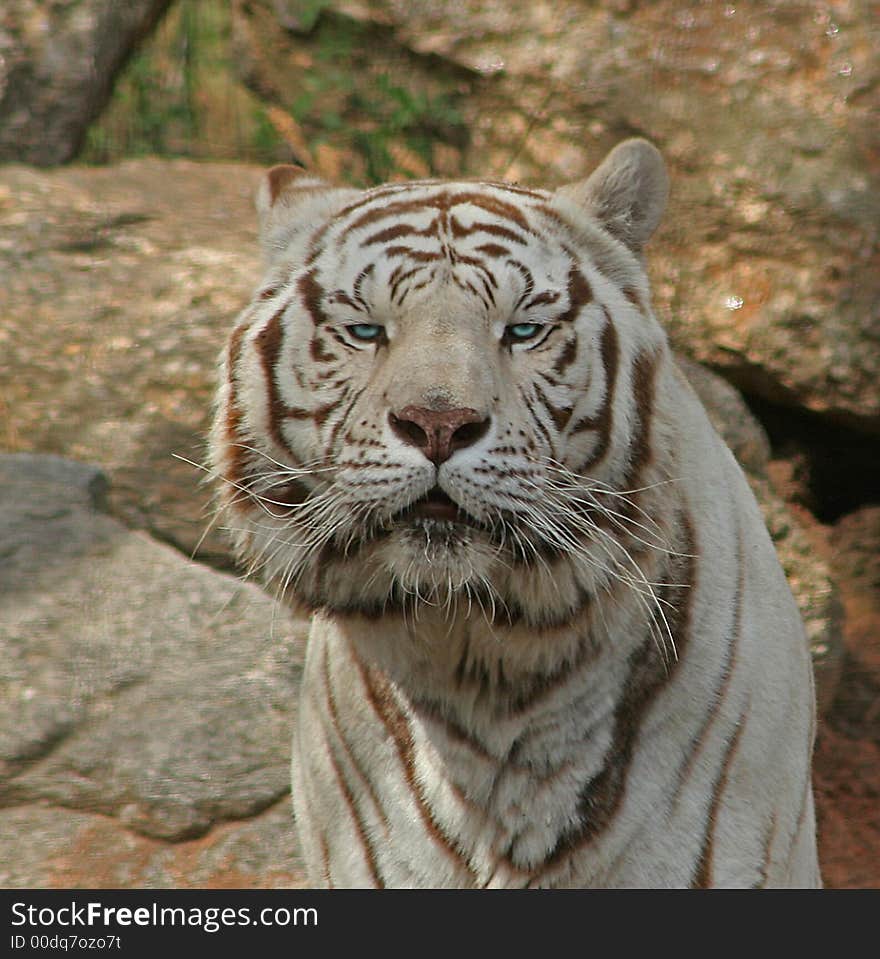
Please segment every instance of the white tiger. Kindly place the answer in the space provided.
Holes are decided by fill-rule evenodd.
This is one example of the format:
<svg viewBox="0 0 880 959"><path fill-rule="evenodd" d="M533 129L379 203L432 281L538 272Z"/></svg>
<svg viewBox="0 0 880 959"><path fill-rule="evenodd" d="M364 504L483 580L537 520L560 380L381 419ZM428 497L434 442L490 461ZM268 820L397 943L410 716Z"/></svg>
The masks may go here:
<svg viewBox="0 0 880 959"><path fill-rule="evenodd" d="M651 144L636 138L618 146L590 178L552 193L496 182L407 182L361 191L333 187L294 167L276 167L264 178L257 201L269 273L230 336L212 438L212 462L240 554L292 603L313 613L294 747L292 801L311 882L336 887L811 887L819 884L810 765L815 722L811 667L800 618L750 489L676 365L652 310L641 250L661 218L669 186L663 160Z"/></svg>

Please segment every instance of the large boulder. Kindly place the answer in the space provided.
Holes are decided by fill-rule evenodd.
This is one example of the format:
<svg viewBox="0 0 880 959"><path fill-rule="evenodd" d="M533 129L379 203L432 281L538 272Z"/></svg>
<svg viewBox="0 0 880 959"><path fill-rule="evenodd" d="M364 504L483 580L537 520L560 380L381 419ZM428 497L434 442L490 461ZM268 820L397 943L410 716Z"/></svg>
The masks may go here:
<svg viewBox="0 0 880 959"><path fill-rule="evenodd" d="M12 160L46 166L67 162L76 156L89 126L110 98L114 79L133 49L151 31L172 0L55 0L52 4L35 0L4 0L0 16L0 162Z"/></svg>
<svg viewBox="0 0 880 959"><path fill-rule="evenodd" d="M226 536L212 524L211 489L197 465L204 461L206 432L215 389L217 357L230 328L260 277L253 198L259 170L242 165L140 160L102 168L66 168L45 172L18 166L0 167L0 356L0 443L10 449L53 453L98 463L113 477L108 499L115 515L204 560L229 565Z"/></svg>
<svg viewBox="0 0 880 959"><path fill-rule="evenodd" d="M392 143L403 118L392 112L364 127L362 90L394 88L402 102L455 104L470 135L458 166L470 175L506 177L549 186L584 174L620 139L635 132L654 139L671 165L672 192L669 212L651 251L656 305L680 351L717 369L742 389L776 403L801 406L868 433L880 434L880 174L876 92L880 81L880 18L868 0L842 4L793 4L785 0L715 3L620 0L460 4L459 0L335 0L320 4L321 18L302 16L303 5L276 0L237 0L235 5L240 68L253 89L298 115L313 140L367 144L374 150ZM331 51L344 48L347 62L359 64L356 90L339 84ZM424 116L426 130L437 120Z"/></svg>
<svg viewBox="0 0 880 959"><path fill-rule="evenodd" d="M297 861L291 838L279 842L280 822L289 820L289 749L305 639L303 624L296 624L257 587L193 562L141 532L131 531L103 511L108 481L97 468L52 456L15 454L0 456L0 655L4 664L0 681L0 803L5 821L18 823L0 844L0 875L0 883L51 885L49 867L77 876L79 885L91 885L98 875L120 876L121 864L138 851L158 868L169 841L195 840L191 868L235 869L222 851L238 844L260 866L253 882L266 882L274 872L296 882ZM100 849L85 849L89 834ZM36 840L47 834L51 849Z"/></svg>

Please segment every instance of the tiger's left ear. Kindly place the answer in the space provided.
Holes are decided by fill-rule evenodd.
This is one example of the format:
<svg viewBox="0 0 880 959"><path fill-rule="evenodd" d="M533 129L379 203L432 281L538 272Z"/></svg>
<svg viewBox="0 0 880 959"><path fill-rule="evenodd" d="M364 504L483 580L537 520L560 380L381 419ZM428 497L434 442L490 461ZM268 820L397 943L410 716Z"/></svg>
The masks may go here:
<svg viewBox="0 0 880 959"><path fill-rule="evenodd" d="M657 227L664 211L668 195L669 182L665 164L659 151L647 139L633 138L622 142L611 151L602 163L587 179L564 186L557 191L558 195L580 207L597 219L604 228L638 255Z"/></svg>
<svg viewBox="0 0 880 959"><path fill-rule="evenodd" d="M290 165L279 165L272 168L263 176L256 194L256 206L259 222L260 239L266 255L270 260L285 250L297 234L319 224L356 195L356 190L337 187L302 168Z"/></svg>

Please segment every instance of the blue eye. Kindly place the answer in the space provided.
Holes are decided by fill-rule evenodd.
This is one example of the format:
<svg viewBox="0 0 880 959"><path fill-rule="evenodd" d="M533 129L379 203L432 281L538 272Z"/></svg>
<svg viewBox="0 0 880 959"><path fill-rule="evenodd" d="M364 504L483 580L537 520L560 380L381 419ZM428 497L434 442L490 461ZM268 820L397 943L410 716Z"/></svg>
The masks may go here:
<svg viewBox="0 0 880 959"><path fill-rule="evenodd" d="M346 327L349 333L355 338L364 341L375 341L381 338L384 334L384 327L378 324L353 324Z"/></svg>
<svg viewBox="0 0 880 959"><path fill-rule="evenodd" d="M519 323L510 325L505 328L505 338L509 341L525 341L534 338L543 328L543 324L533 323Z"/></svg>

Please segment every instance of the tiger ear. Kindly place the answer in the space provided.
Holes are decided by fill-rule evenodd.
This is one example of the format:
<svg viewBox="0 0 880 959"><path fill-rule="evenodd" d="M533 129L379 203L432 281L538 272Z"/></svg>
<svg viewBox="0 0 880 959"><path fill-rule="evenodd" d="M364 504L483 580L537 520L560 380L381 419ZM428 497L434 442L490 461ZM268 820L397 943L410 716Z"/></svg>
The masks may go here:
<svg viewBox="0 0 880 959"><path fill-rule="evenodd" d="M316 226L347 202L356 191L337 187L301 167L290 165L276 165L264 174L257 190L256 203L261 243L267 256L270 260L287 249L296 236Z"/></svg>
<svg viewBox="0 0 880 959"><path fill-rule="evenodd" d="M633 138L624 141L614 148L596 170L586 179L560 188L556 194L581 207L598 220L604 228L638 255L659 224L665 208L669 189L669 182L665 164L659 151L647 139Z"/></svg>

